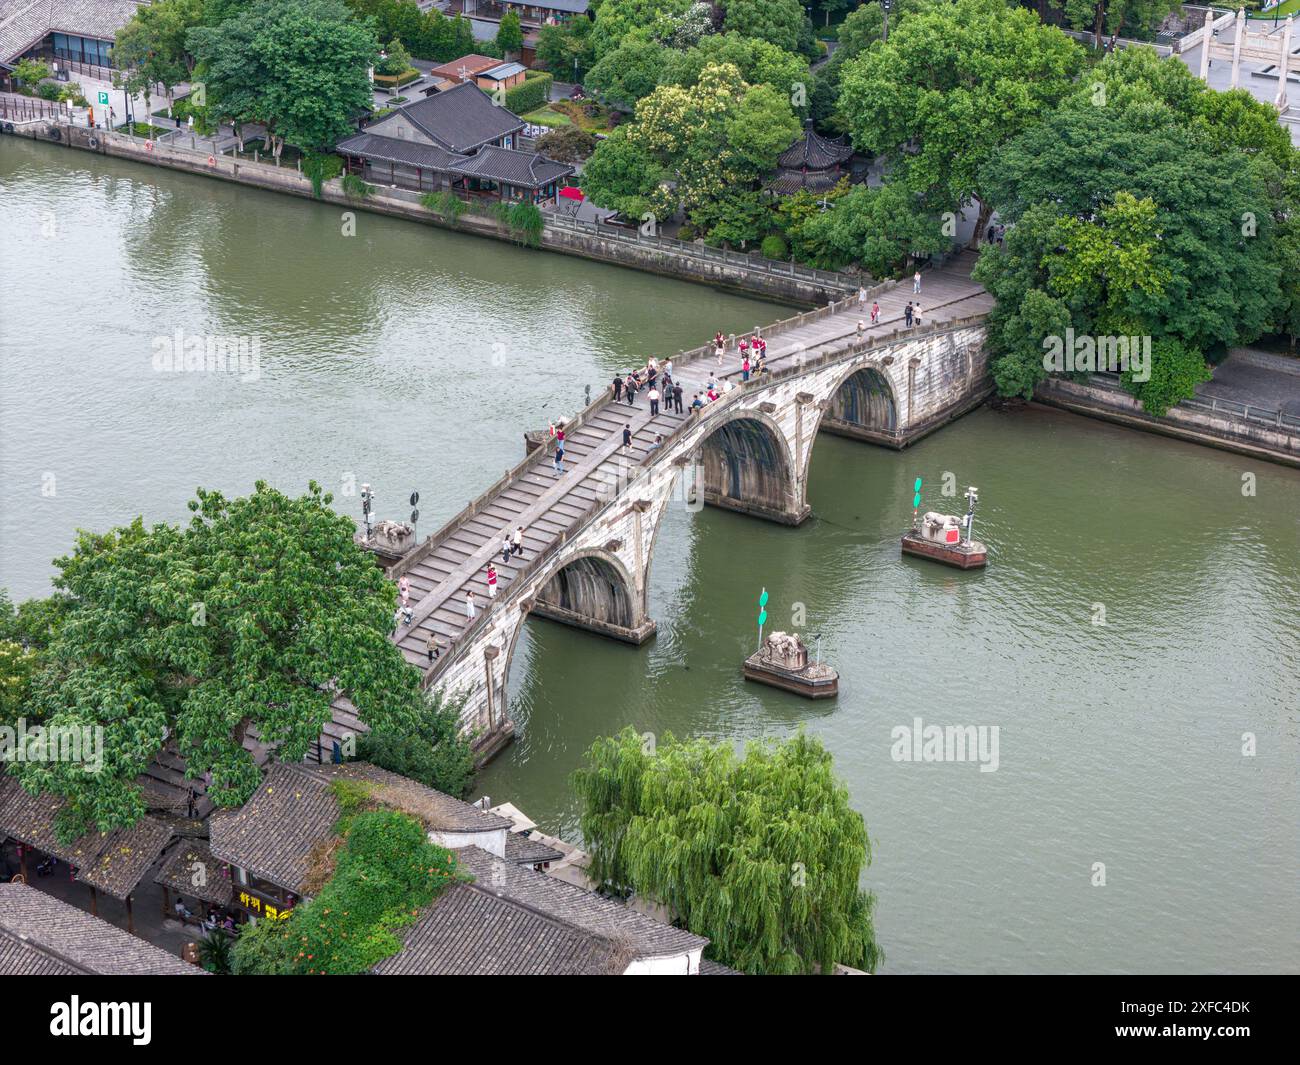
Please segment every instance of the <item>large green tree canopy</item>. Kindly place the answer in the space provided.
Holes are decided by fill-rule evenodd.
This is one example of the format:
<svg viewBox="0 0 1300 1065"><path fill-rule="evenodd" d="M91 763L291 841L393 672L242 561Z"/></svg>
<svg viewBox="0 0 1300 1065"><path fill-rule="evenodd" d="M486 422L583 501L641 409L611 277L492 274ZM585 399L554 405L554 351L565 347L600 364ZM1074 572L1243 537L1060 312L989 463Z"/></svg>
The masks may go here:
<svg viewBox="0 0 1300 1065"><path fill-rule="evenodd" d="M266 123L271 146L277 158L286 140L308 151L329 148L353 129L356 116L372 109L372 91L367 72L380 51L371 23L359 23L342 0L259 0L215 26L202 26L189 30L188 46L202 64L210 98L220 113L240 121Z"/></svg>
<svg viewBox="0 0 1300 1065"><path fill-rule="evenodd" d="M1282 317L1280 222L1296 213L1285 192L1296 155L1280 139L1271 110L1240 93L1215 93L1190 76L1181 63L1138 50L1108 56L1056 113L1001 148L985 166L979 179L1010 228L1004 248L986 247L975 275L998 299L990 324L995 376L1003 392L1027 395L1044 375L1042 339L1069 325L1081 334L1125 332L1154 338L1157 376L1168 388L1135 389L1155 414L1192 392L1206 353L1253 339ZM1162 353L1178 364L1160 365Z"/></svg>
<svg viewBox="0 0 1300 1065"><path fill-rule="evenodd" d="M583 170L583 189L597 205L616 209L636 219L648 212L665 221L682 208L692 223L719 239L739 242L761 236L764 207L757 189L758 180L798 134L798 122L787 98L768 85L749 85L731 63L706 66L694 86L662 85L638 103L633 124L619 127L599 146Z"/></svg>
<svg viewBox="0 0 1300 1065"><path fill-rule="evenodd" d="M711 939L710 954L717 960L751 974L829 972L837 962L872 971L884 960L871 923L875 896L861 890L859 879L870 859L870 841L862 817L850 807L848 794L820 741L801 734L783 742L752 743L740 759L729 744L715 746L703 740L681 743L667 735L652 753L630 727L617 736L598 740L587 753L585 766L574 774L574 787L582 805L581 828L592 857L591 875L608 888L631 891L664 904L687 929Z"/></svg>
<svg viewBox="0 0 1300 1065"><path fill-rule="evenodd" d="M1034 12L1008 7L1005 0L958 0L910 13L888 38L844 64L839 107L856 147L883 155L914 191L926 195L935 211L954 210L978 198L983 212L978 229L983 230L990 208L980 176L982 165L1002 145L1046 116L1071 89L1082 60L1082 50L1059 30L1043 26Z"/></svg>
<svg viewBox="0 0 1300 1065"><path fill-rule="evenodd" d="M259 482L252 496L229 500L217 492L198 490L189 526L145 525L140 520L102 535L80 534L73 555L59 559L56 586L66 599L63 617L43 657L47 665L37 682L33 708L45 724L104 727L104 766L97 774L70 762L22 762L9 767L29 790L65 795L70 803L64 834L130 825L145 811L136 780L168 737L174 739L193 776L211 773L208 794L220 805L240 805L261 777L242 741L251 728L286 761L300 760L331 716L330 704L340 691L350 696L367 725L387 731L413 731L420 700L418 676L387 637L393 626L396 594L370 556L353 542L354 522L330 509L331 497L315 486L295 500Z"/></svg>

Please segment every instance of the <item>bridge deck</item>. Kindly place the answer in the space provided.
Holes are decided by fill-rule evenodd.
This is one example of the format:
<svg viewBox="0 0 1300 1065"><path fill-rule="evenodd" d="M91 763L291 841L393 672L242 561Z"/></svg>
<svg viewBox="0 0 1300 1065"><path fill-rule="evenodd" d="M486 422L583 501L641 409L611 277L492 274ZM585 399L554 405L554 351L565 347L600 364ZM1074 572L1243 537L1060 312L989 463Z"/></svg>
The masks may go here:
<svg viewBox="0 0 1300 1065"><path fill-rule="evenodd" d="M565 473L557 474L545 449L539 450L523 471L478 499L473 517L447 532L447 526L432 536L432 549L407 570L414 616L411 625L399 628L393 637L409 662L426 670L428 634L436 631L446 657L453 641L471 624L466 612L466 592L474 591L478 613L490 609L484 567L492 560L498 571L498 595L502 595L527 562L579 529L604 488L616 481L622 463L634 468L645 460L656 433L666 437L691 415L689 404L695 392L703 392L710 377L738 374L739 355L729 351L721 368L711 356L674 363L674 379L683 386L684 414L667 413L665 407L652 419L645 394L638 394L635 405L609 402L589 412L583 423L566 433ZM993 301L969 275L975 256L967 251L944 268L923 274L922 293L915 297L910 279L874 296L881 306L881 323L866 333L881 332L901 322L907 301L920 301L926 326L987 311ZM785 366L801 353L805 359L856 334L858 319L869 319L852 298L842 310L773 335L768 341L767 364L772 371ZM502 561L501 547L504 536L523 525L523 557ZM340 699L331 735L357 720L348 701ZM633 436L627 456L622 458L622 430L630 424Z"/></svg>

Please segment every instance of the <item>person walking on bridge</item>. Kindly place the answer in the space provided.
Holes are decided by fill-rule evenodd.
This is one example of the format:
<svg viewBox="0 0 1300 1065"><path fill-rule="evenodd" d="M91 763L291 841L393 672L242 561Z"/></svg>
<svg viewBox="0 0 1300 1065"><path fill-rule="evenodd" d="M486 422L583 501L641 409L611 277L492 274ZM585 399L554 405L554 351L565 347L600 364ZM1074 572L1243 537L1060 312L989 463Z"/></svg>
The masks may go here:
<svg viewBox="0 0 1300 1065"><path fill-rule="evenodd" d="M651 417L657 417L659 413L660 395L659 391L652 382L648 394Z"/></svg>
<svg viewBox="0 0 1300 1065"><path fill-rule="evenodd" d="M440 656L440 644L436 632L431 630L426 647L427 658L429 663L433 662Z"/></svg>
<svg viewBox="0 0 1300 1065"><path fill-rule="evenodd" d="M497 594L498 576L497 571L490 561L486 568L486 581L489 599L494 600Z"/></svg>
<svg viewBox="0 0 1300 1065"><path fill-rule="evenodd" d="M511 536L508 527L503 533L501 553L503 565L509 562L512 554L511 545Z"/></svg>
<svg viewBox="0 0 1300 1065"><path fill-rule="evenodd" d="M613 399L615 403L621 402L624 384L623 375L615 375L612 382L613 394Z"/></svg>
<svg viewBox="0 0 1300 1065"><path fill-rule="evenodd" d="M523 549L522 544L524 532L524 527L520 524L513 535L512 548L511 547L512 554L517 555L522 559L523 557Z"/></svg>
<svg viewBox="0 0 1300 1065"><path fill-rule="evenodd" d="M922 313L921 306L918 301L913 308L913 319L916 326L920 327L922 323Z"/></svg>
<svg viewBox="0 0 1300 1065"><path fill-rule="evenodd" d="M913 287L914 294L919 294L921 291L921 284L922 278L919 269L914 274L914 289Z"/></svg>
<svg viewBox="0 0 1300 1065"><path fill-rule="evenodd" d="M626 401L629 406L633 406L638 385L635 375L630 373L626 378L624 392L625 390Z"/></svg>
<svg viewBox="0 0 1300 1065"><path fill-rule="evenodd" d="M632 438L632 432L630 424L627 424L622 432L622 448L625 455L630 449Z"/></svg>
<svg viewBox="0 0 1300 1065"><path fill-rule="evenodd" d="M471 589L466 595L465 605L467 621L472 623L476 616L476 607L474 594Z"/></svg>
<svg viewBox="0 0 1300 1065"><path fill-rule="evenodd" d="M880 316L880 308L877 301L873 301L870 316L870 324L874 326L879 324Z"/></svg>
<svg viewBox="0 0 1300 1065"><path fill-rule="evenodd" d="M913 323L914 312L912 303L909 301L904 310L904 318L906 326L910 328Z"/></svg>
<svg viewBox="0 0 1300 1065"><path fill-rule="evenodd" d="M673 404L675 413L679 415L683 413L683 390L681 384L675 382L673 386L672 393Z"/></svg>
<svg viewBox="0 0 1300 1065"><path fill-rule="evenodd" d="M867 292L865 288L860 286L857 297L860 314L865 307L867 296Z"/></svg>

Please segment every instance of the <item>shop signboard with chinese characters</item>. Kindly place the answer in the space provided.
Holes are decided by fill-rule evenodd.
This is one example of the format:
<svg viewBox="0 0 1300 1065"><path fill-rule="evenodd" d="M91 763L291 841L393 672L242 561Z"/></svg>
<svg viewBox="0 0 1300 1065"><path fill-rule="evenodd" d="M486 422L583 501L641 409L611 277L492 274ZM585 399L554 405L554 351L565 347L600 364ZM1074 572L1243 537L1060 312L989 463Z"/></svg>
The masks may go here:
<svg viewBox="0 0 1300 1065"><path fill-rule="evenodd" d="M233 897L235 904L252 916L269 920L284 920L292 913L293 905L263 894L250 887L239 887Z"/></svg>

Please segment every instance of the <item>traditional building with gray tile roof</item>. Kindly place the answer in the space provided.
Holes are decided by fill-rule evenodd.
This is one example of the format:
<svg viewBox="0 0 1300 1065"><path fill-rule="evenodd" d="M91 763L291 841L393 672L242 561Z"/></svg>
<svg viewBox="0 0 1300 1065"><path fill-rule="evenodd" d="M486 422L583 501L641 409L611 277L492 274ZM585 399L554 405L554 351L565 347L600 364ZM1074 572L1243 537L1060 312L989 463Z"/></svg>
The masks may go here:
<svg viewBox="0 0 1300 1065"><path fill-rule="evenodd" d="M115 38L117 31L133 17L138 7L148 0L4 0L0 5L0 61L8 63L27 55L70 59L107 66L108 47Z"/></svg>
<svg viewBox="0 0 1300 1065"><path fill-rule="evenodd" d="M0 975L208 975L202 970L109 923L23 883L0 883Z"/></svg>
<svg viewBox="0 0 1300 1065"><path fill-rule="evenodd" d="M621 903L611 900L572 884L508 861L473 846L457 852L458 863L475 877L476 886L533 909L618 945L630 960L624 972L631 974L699 974L702 951L709 944L706 938L655 920Z"/></svg>
<svg viewBox="0 0 1300 1065"><path fill-rule="evenodd" d="M517 138L526 123L507 109L497 105L473 82L465 82L401 107L338 144L336 150L346 158L348 171L372 182L422 192L449 191L466 200L477 198L498 202L530 202L543 205L554 201L560 185L575 169L534 152L520 150Z"/></svg>
<svg viewBox="0 0 1300 1065"><path fill-rule="evenodd" d="M510 899L498 896L476 884L457 883L446 889L403 934L403 950L375 966L374 973L382 975L534 975L557 976L580 975L617 975L625 970L630 961L620 944Z"/></svg>

